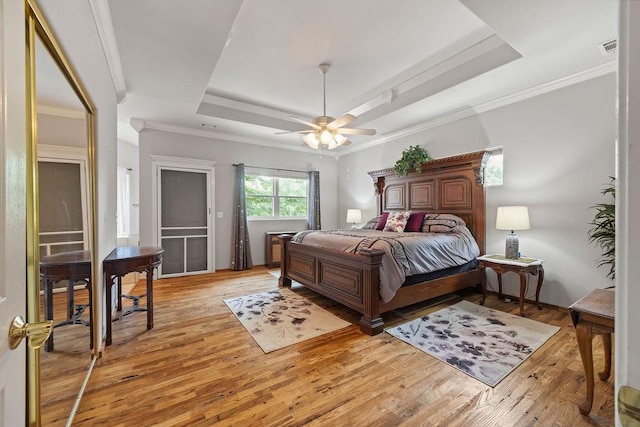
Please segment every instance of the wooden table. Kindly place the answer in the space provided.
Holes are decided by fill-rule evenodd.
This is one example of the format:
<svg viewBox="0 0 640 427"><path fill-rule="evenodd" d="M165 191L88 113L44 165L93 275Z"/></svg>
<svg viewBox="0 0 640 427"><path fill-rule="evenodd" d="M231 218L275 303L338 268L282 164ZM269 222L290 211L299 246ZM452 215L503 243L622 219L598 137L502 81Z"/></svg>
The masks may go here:
<svg viewBox="0 0 640 427"><path fill-rule="evenodd" d="M161 247L142 247L132 246L130 247L116 247L103 261L103 267L106 286L106 341L106 345L112 345L112 324L113 320L112 309L112 289L114 282L114 278L117 279L117 311L122 312L122 297L131 298L134 302L133 308L125 313L121 313L121 316L137 311L147 311L147 330L153 329L153 273L155 268L162 263L162 254L165 250ZM122 295L122 276L132 272L146 272L146 294L138 296ZM147 307L139 307L139 299L146 297Z"/></svg>
<svg viewBox="0 0 640 427"><path fill-rule="evenodd" d="M90 307L92 294L91 283L91 250L76 250L42 257L39 264L41 280L44 292L44 308L45 320L53 320L53 283L63 280L67 280L67 316L66 320L53 325L54 328L65 325L76 324L91 326L90 323L81 318L86 308ZM77 281L84 282L89 293L89 304L76 305L74 301L74 288ZM45 343L44 349L48 352L54 350L53 328L51 334ZM90 348L93 348L93 328L90 327Z"/></svg>
<svg viewBox="0 0 640 427"><path fill-rule="evenodd" d="M539 301L539 296L542 284L544 280L544 270L541 259L528 264L518 264L505 261L490 259L483 257L479 257L479 268L482 273L483 286L486 288L487 279L486 274L486 268L491 268L497 274L499 289L498 294L498 298L503 299L502 288L502 274L509 272L513 272L518 274L520 278L520 293L519 297L520 311L520 316L524 316L524 302L526 287L526 278L528 274L538 276L535 299L538 309L541 309L542 307Z"/></svg>
<svg viewBox="0 0 640 427"><path fill-rule="evenodd" d="M569 307L570 316L575 327L578 344L585 372L587 392L585 401L579 405L581 415L588 415L592 409L594 389L594 372L592 346L593 334L601 334L605 353L605 364L604 371L599 374L600 379L604 381L610 377L611 369L611 358L612 348L611 335L614 331L615 294L612 290L596 289Z"/></svg>

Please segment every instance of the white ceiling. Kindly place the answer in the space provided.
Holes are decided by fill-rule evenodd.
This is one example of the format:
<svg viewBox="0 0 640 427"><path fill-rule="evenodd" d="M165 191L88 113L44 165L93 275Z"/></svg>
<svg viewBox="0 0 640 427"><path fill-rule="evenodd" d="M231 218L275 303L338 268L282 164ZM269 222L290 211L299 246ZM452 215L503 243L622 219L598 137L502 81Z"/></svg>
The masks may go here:
<svg viewBox="0 0 640 427"><path fill-rule="evenodd" d="M337 149L343 153L360 149L404 134L453 113L481 110L491 103L545 88L614 71L616 55L602 55L596 45L616 37L618 1L608 0L325 0L321 2L308 0L189 0L95 0L111 12L97 24L114 30L116 50L106 57L119 59L127 95L118 107L119 137L134 143L136 135L130 127L158 129L306 151L299 134L275 135L277 131L305 129L289 116L294 115L311 119L322 114L322 77L317 65L325 61L333 65L326 77L327 115L337 117L349 111L358 117L353 126L377 129L376 136L353 136L351 146Z"/></svg>

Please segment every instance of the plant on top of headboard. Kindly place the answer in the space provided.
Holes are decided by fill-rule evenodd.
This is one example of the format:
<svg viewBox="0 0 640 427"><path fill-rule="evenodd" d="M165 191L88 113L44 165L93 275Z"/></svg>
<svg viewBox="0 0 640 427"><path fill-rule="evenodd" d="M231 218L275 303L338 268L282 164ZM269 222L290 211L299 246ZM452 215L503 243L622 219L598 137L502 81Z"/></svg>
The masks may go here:
<svg viewBox="0 0 640 427"><path fill-rule="evenodd" d="M418 172L422 172L422 164L432 160L426 149L418 145L414 146L410 146L402 152L402 156L394 165L393 169L396 174L402 176L406 176L413 168Z"/></svg>

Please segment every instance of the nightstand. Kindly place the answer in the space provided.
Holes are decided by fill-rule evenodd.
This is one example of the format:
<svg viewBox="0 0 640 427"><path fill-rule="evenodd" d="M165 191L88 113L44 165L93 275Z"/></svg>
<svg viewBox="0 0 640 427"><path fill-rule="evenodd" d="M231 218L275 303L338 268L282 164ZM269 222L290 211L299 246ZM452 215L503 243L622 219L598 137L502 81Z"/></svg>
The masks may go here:
<svg viewBox="0 0 640 427"><path fill-rule="evenodd" d="M272 268L279 267L281 259L280 240L278 236L282 234L289 234L293 235L297 233L297 231L280 231L276 232L265 232L265 266L268 268Z"/></svg>
<svg viewBox="0 0 640 427"><path fill-rule="evenodd" d="M508 259L501 255L485 255L477 258L482 275L483 285L486 289L487 278L486 277L486 268L490 268L497 274L499 287L498 296L501 300L503 298L502 291L502 274L509 272L517 273L520 277L520 294L519 298L520 310L520 316L524 316L524 301L527 275L530 274L538 277L535 299L538 309L542 309L539 299L539 294L544 278L543 260L539 259L528 258Z"/></svg>

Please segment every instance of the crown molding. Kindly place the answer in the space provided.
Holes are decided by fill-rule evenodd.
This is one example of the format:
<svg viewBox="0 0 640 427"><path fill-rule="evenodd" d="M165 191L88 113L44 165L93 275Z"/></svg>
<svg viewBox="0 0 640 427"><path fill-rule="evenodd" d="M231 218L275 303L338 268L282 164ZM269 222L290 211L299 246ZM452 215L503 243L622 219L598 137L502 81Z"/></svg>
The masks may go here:
<svg viewBox="0 0 640 427"><path fill-rule="evenodd" d="M78 160L87 160L87 149L85 148L64 146L42 144L38 144L38 159L55 159Z"/></svg>
<svg viewBox="0 0 640 427"><path fill-rule="evenodd" d="M316 150L312 151L307 147L302 145L299 147L266 141L238 135L234 135L222 132L199 129L194 129L182 126L170 125L162 123L142 120L133 118L130 121L131 126L139 133L147 129L200 137L238 143L248 144L280 149L303 152L314 154L318 152L328 156L337 158L337 153L323 150Z"/></svg>
<svg viewBox="0 0 640 427"><path fill-rule="evenodd" d="M347 154L367 149L381 144L412 135L450 123L531 98L611 73L617 71L617 61L613 60L586 70L529 88L473 107L468 107L462 110L448 113L415 126L409 127L393 133L379 137L374 140L349 148L337 154L338 158Z"/></svg>
<svg viewBox="0 0 640 427"><path fill-rule="evenodd" d="M566 87L617 71L617 61L610 61L598 66L508 95L479 105L448 113L433 119L428 120L418 125L406 128L377 138L371 141L348 147L338 152L321 151L322 154L338 159L342 156L412 135L450 123L476 115ZM315 153L308 148L303 146L299 147L216 131L192 128L142 120L134 118L130 120L130 124L138 133L145 129L150 129L232 142L256 145L268 147L302 152Z"/></svg>
<svg viewBox="0 0 640 427"><path fill-rule="evenodd" d="M53 116L69 118L74 119L86 119L86 111L77 109L58 107L47 105L38 104L36 107L37 114L41 114Z"/></svg>
<svg viewBox="0 0 640 427"><path fill-rule="evenodd" d="M118 103L122 103L126 99L127 90L121 62L107 0L89 0L89 2L102 46L115 89Z"/></svg>

